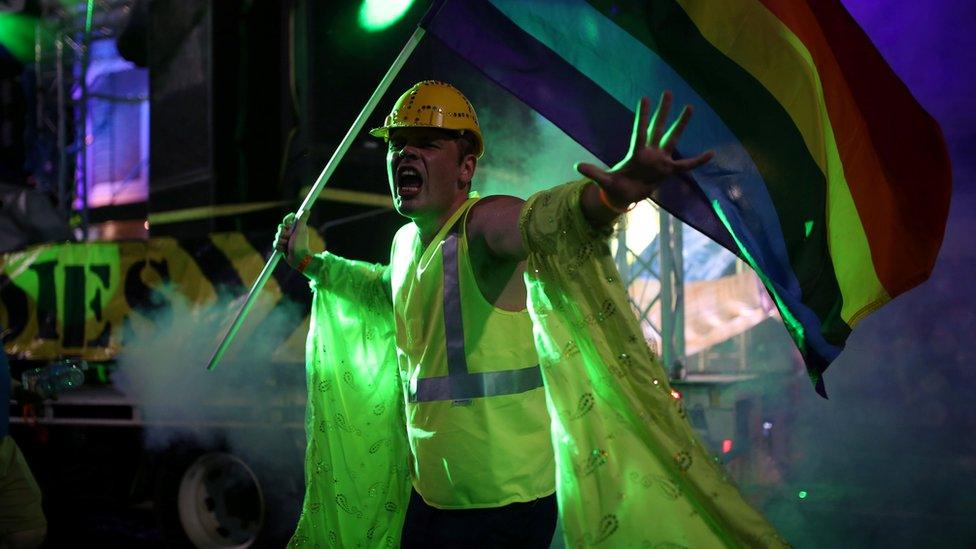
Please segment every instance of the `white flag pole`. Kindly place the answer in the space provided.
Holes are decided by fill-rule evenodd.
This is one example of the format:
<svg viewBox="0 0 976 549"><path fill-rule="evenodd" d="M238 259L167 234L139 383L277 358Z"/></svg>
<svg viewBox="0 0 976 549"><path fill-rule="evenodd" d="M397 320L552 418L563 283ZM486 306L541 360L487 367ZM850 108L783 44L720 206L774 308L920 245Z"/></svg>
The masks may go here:
<svg viewBox="0 0 976 549"><path fill-rule="evenodd" d="M296 223L305 221L313 205L324 188L341 160L388 88L426 32L419 26L408 40L406 44L385 75L342 140L302 203L296 214ZM275 249L260 274L252 286L244 303L210 359L206 370L213 370L220 361L247 317L256 299L282 257L282 253Z"/></svg>

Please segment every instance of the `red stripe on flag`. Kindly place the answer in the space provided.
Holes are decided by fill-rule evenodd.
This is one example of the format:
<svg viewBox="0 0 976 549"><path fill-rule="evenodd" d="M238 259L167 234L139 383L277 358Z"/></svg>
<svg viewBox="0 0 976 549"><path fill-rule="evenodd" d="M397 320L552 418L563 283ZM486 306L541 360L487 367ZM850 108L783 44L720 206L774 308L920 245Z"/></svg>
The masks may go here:
<svg viewBox="0 0 976 549"><path fill-rule="evenodd" d="M848 183L871 248L872 258L879 278L892 298L928 278L943 238L951 191L951 168L945 142L938 124L919 104L876 49L867 36L838 0L821 0L812 5L794 0L759 0L773 13L804 43L812 55L824 87L826 102Z"/></svg>

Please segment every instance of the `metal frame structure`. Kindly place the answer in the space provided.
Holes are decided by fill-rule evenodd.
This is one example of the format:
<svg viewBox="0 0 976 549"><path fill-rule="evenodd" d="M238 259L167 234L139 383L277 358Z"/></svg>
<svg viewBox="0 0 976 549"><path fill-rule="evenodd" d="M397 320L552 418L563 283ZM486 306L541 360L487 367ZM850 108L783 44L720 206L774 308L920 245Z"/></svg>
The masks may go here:
<svg viewBox="0 0 976 549"><path fill-rule="evenodd" d="M76 197L81 203L79 226L83 239L87 239L89 219L88 170L90 144L87 133L90 100L94 97L89 90L88 75L91 62L91 46L94 40L112 38L123 25L134 0L80 0L67 6L60 0L42 0L42 17L36 23L34 56L35 99L34 126L38 146L50 156L42 160L54 165L55 180L41 183L57 196L58 210L67 221L72 217L72 203ZM99 95L96 99L131 102L134 98L114 98Z"/></svg>
<svg viewBox="0 0 976 549"><path fill-rule="evenodd" d="M684 325L684 279L682 222L655 205L659 220L660 231L658 236L659 246L657 252L648 257L642 257L644 250L635 250L628 246L628 222L629 214L621 219L617 227L615 260L625 287L629 289L633 284L641 279L655 278L660 284L658 294L649 299L636 298L628 291L628 297L642 327L653 331L661 342L660 354L663 364L673 379L681 379L684 375L685 346ZM655 319L652 310L655 304L660 304L660 320ZM654 268L654 258L658 259L658 270Z"/></svg>

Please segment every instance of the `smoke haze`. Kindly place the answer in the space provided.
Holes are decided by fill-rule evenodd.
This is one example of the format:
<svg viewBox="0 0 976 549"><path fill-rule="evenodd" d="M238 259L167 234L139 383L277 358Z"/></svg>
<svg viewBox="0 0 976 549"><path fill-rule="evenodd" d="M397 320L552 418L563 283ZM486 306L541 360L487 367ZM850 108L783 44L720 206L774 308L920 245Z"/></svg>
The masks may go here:
<svg viewBox="0 0 976 549"><path fill-rule="evenodd" d="M260 300L222 362L212 371L206 371L207 362L243 298L221 293L215 301L201 305L189 302L175 287L165 286L156 289L160 306L146 316L143 329L133 329L117 361L117 369L112 381L136 404L143 421L146 447L160 453L177 447L227 451L243 459L260 476L274 524L282 528L293 528L301 505L304 439L303 420L305 398L304 365L300 362L275 362L274 356L284 340L296 330L296 319L303 319L308 313L307 307L282 298L277 305L265 296Z"/></svg>

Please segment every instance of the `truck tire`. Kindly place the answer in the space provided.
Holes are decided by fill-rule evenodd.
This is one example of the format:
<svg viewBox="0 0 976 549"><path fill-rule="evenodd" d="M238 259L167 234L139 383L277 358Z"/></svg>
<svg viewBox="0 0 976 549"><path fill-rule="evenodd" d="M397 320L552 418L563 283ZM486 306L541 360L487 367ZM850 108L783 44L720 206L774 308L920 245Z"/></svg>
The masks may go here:
<svg viewBox="0 0 976 549"><path fill-rule="evenodd" d="M226 452L205 450L190 446L176 446L161 457L156 477L155 506L157 521L167 546L180 548L193 547L200 549L243 549L263 546L265 526L266 506L260 479L244 460Z"/></svg>

